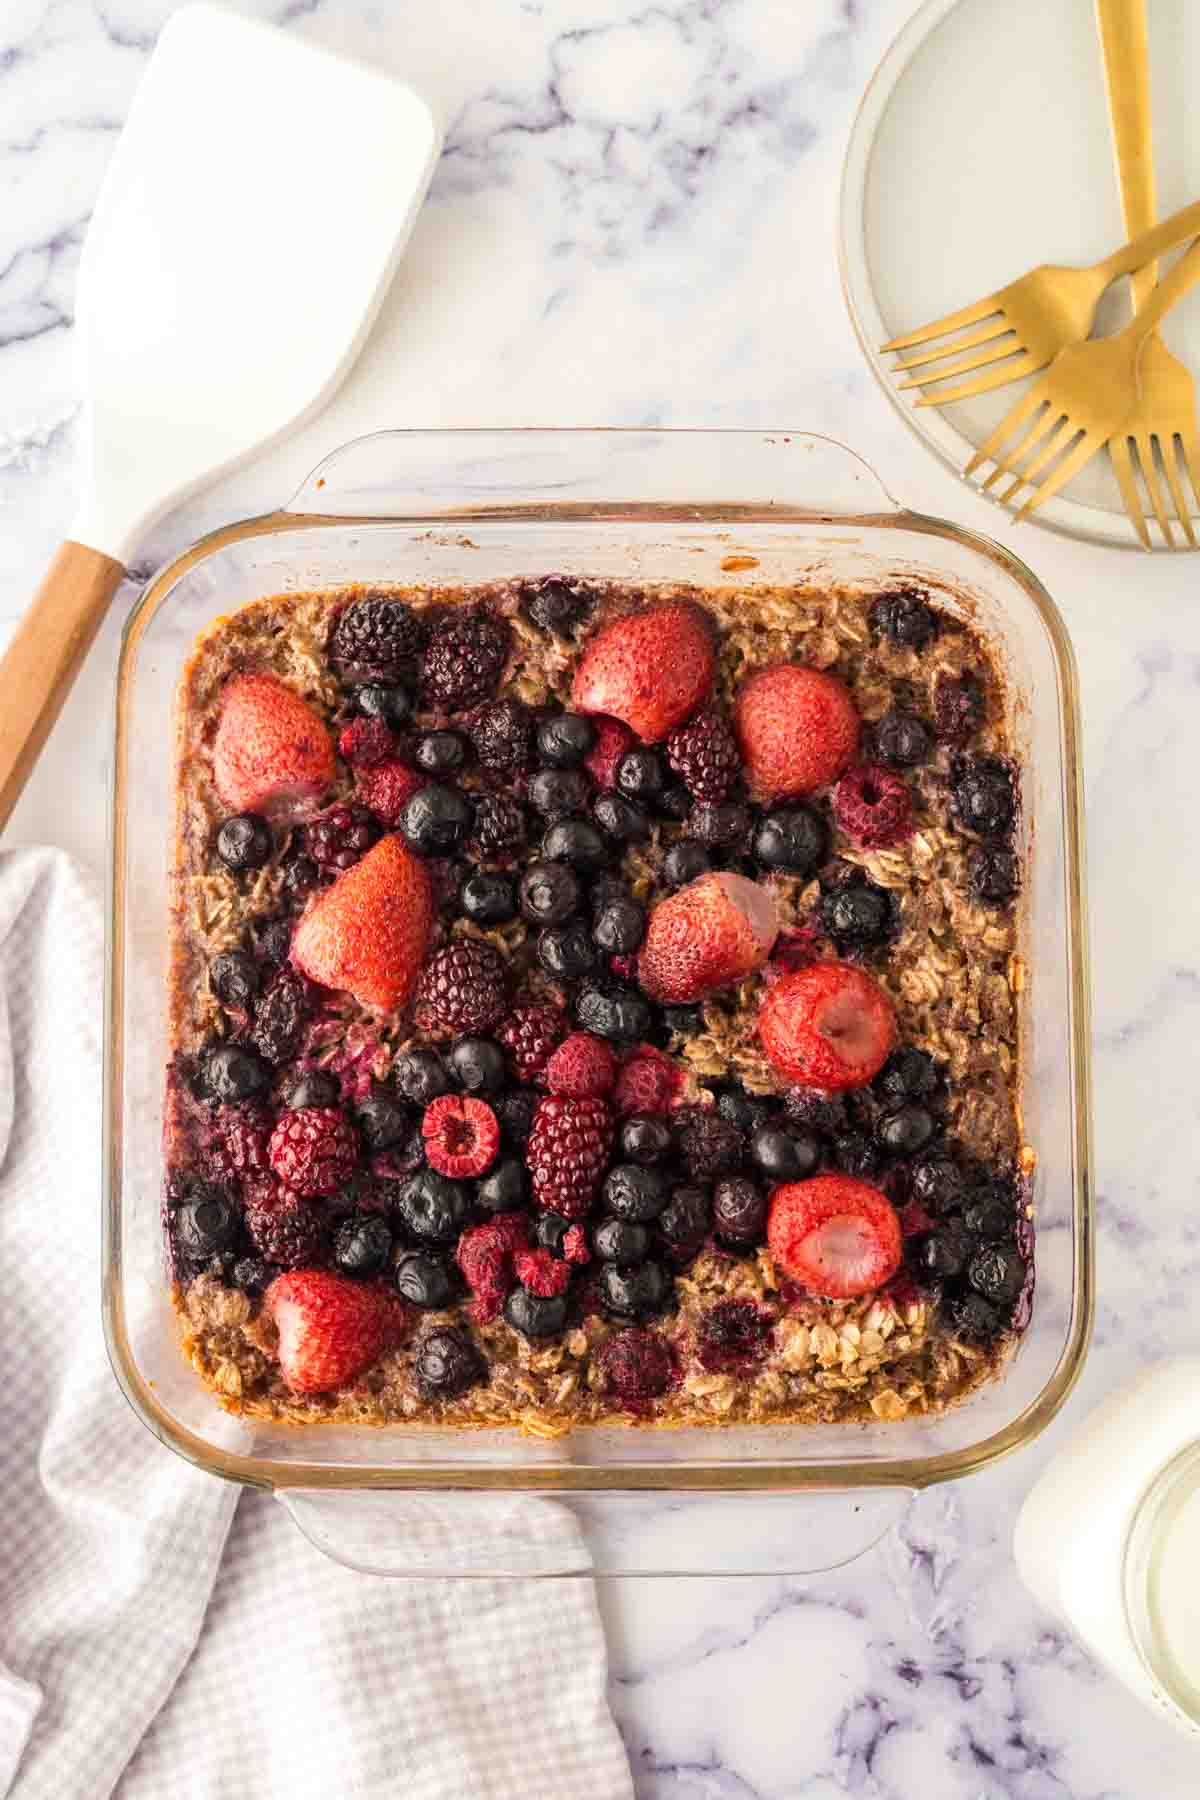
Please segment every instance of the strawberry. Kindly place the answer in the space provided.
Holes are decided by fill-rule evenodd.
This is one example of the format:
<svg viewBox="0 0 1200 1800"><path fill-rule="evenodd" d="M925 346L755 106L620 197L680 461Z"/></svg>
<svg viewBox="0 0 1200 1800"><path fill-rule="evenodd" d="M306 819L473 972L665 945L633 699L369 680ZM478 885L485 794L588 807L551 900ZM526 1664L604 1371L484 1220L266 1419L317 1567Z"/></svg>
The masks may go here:
<svg viewBox="0 0 1200 1800"><path fill-rule="evenodd" d="M234 677L225 685L213 751L213 776L221 800L234 811L274 814L301 813L317 801L333 780L335 769L334 745L324 723L302 697L274 676L245 674Z"/></svg>
<svg viewBox="0 0 1200 1800"><path fill-rule="evenodd" d="M577 712L606 714L621 720L644 742L659 742L698 708L712 690L716 661L713 630L707 615L691 602L679 601L647 608L616 619L592 638L578 663L574 677L572 703Z"/></svg>
<svg viewBox="0 0 1200 1800"><path fill-rule="evenodd" d="M759 1010L758 1033L764 1051L777 1073L790 1083L831 1092L863 1086L875 1076L893 1047L897 1033L893 1004L878 983L861 970L840 962L820 962L782 974L765 993Z"/></svg>
<svg viewBox="0 0 1200 1800"><path fill-rule="evenodd" d="M599 787L610 790L615 786L616 767L623 755L637 743L635 736L621 720L598 715L592 720L597 735L593 746L584 759L584 766Z"/></svg>
<svg viewBox="0 0 1200 1800"><path fill-rule="evenodd" d="M849 691L838 678L799 664L783 663L760 669L743 682L736 697L733 722L748 784L754 796L762 800L806 794L834 780L853 760L859 744L860 720Z"/></svg>
<svg viewBox="0 0 1200 1800"><path fill-rule="evenodd" d="M544 1083L552 1094L570 1098L605 1098L611 1091L617 1078L617 1065L614 1053L605 1041L587 1032L578 1031L571 1034L556 1048L545 1066Z"/></svg>
<svg viewBox="0 0 1200 1800"><path fill-rule="evenodd" d="M843 1300L869 1292L885 1284L898 1269L903 1251L900 1219L884 1194L875 1186L843 1175L829 1174L776 1187L771 1197L768 1220L768 1247L777 1266L814 1295Z"/></svg>
<svg viewBox="0 0 1200 1800"><path fill-rule="evenodd" d="M441 1174L457 1179L483 1175L494 1161L500 1142L500 1128L494 1112L487 1103L476 1098L448 1094L434 1100L427 1108L422 1119L421 1130L429 1165Z"/></svg>
<svg viewBox="0 0 1200 1800"><path fill-rule="evenodd" d="M742 875L708 872L658 904L650 916L639 958L639 977L642 987L654 1000L674 1004L691 1002L741 979L766 961L779 930L774 904L766 890Z"/></svg>
<svg viewBox="0 0 1200 1800"><path fill-rule="evenodd" d="M337 1390L353 1380L405 1336L412 1316L397 1296L378 1284L365 1284L329 1271L309 1268L279 1275L266 1290L263 1307L274 1320L279 1336L278 1354L283 1379L295 1393L320 1393Z"/></svg>
<svg viewBox="0 0 1200 1800"><path fill-rule="evenodd" d="M404 805L412 795L429 784L429 777L410 769L400 758L390 755L370 765L359 764L355 769L355 789L357 797L386 827L397 827Z"/></svg>
<svg viewBox="0 0 1200 1800"><path fill-rule="evenodd" d="M432 899L428 871L395 834L383 837L366 855L311 901L293 934L290 952L293 963L309 978L331 988L349 993L361 1004L390 1012L406 1000L424 957L432 916Z"/></svg>

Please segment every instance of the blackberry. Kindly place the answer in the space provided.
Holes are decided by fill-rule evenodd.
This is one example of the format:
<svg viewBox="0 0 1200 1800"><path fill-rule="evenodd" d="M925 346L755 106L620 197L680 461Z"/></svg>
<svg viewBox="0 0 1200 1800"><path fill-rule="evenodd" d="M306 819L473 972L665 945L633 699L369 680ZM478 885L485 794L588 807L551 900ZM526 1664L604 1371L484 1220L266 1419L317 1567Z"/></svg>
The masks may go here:
<svg viewBox="0 0 1200 1800"><path fill-rule="evenodd" d="M517 800L510 795L502 793L484 793L476 799L473 842L481 857L498 857L521 851L527 843L527 823L524 811Z"/></svg>
<svg viewBox="0 0 1200 1800"><path fill-rule="evenodd" d="M530 804L546 821L553 822L581 813L587 805L591 792L591 783L581 770L549 768L537 771L529 780L527 792Z"/></svg>
<svg viewBox="0 0 1200 1800"><path fill-rule="evenodd" d="M277 966L288 962L293 928L292 923L286 919L267 920L257 929L256 938L258 951L266 962Z"/></svg>
<svg viewBox="0 0 1200 1800"><path fill-rule="evenodd" d="M627 988L608 988L588 983L575 997L574 1016L579 1027L614 1043L634 1043L645 1039L651 1027L652 1015L650 1004L640 992Z"/></svg>
<svg viewBox="0 0 1200 1800"><path fill-rule="evenodd" d="M823 892L820 903L820 914L823 927L840 950L870 948L892 936L896 923L893 899L887 891L854 871L849 877L838 880Z"/></svg>
<svg viewBox="0 0 1200 1800"><path fill-rule="evenodd" d="M668 1203L659 1216L658 1225L660 1233L677 1260L688 1260L702 1247L710 1227L710 1199L705 1189L695 1186L680 1186L674 1190Z"/></svg>
<svg viewBox="0 0 1200 1800"><path fill-rule="evenodd" d="M768 811L758 822L751 841L751 853L759 864L769 869L805 876L814 872L827 855L829 836L825 822L810 806L797 804Z"/></svg>
<svg viewBox="0 0 1200 1800"><path fill-rule="evenodd" d="M490 703L480 708L467 727L476 756L481 766L497 774L514 774L526 768L532 760L534 731L532 715L524 704L517 700L505 698Z"/></svg>
<svg viewBox="0 0 1200 1800"><path fill-rule="evenodd" d="M667 752L670 764L699 803L721 803L739 777L741 767L738 747L729 723L722 712L710 706L670 734L667 740Z"/></svg>
<svg viewBox="0 0 1200 1800"><path fill-rule="evenodd" d="M523 1164L516 1157L507 1157L494 1165L491 1171L477 1183L476 1197L480 1206L490 1213L512 1212L524 1204L527 1198L527 1186Z"/></svg>
<svg viewBox="0 0 1200 1800"><path fill-rule="evenodd" d="M967 1193L967 1181L963 1171L953 1159L944 1155L928 1155L913 1165L909 1173L909 1184L911 1195L935 1215L947 1215L961 1205Z"/></svg>
<svg viewBox="0 0 1200 1800"><path fill-rule="evenodd" d="M598 959L598 951L585 925L580 920L559 926L547 927L538 934L536 951L539 964L554 980L569 980L578 979L596 967Z"/></svg>
<svg viewBox="0 0 1200 1800"><path fill-rule="evenodd" d="M845 1098L838 1094L825 1094L811 1089L793 1088L784 1095L785 1111L791 1123L804 1132L827 1137L834 1136L850 1128Z"/></svg>
<svg viewBox="0 0 1200 1800"><path fill-rule="evenodd" d="M260 977L260 971L254 959L245 952L235 950L218 954L211 961L208 968L209 984L216 998L225 1005L244 1011L249 1009L258 990Z"/></svg>
<svg viewBox="0 0 1200 1800"><path fill-rule="evenodd" d="M612 1136L612 1117L605 1102L594 1099L570 1099L551 1096L541 1102L536 1110L528 1144L527 1165L530 1170L535 1201L539 1206L577 1219L587 1214L609 1153Z"/></svg>
<svg viewBox="0 0 1200 1800"><path fill-rule="evenodd" d="M222 1045L203 1052L201 1059L200 1077L203 1090L209 1097L226 1104L248 1099L261 1092L269 1085L270 1073L260 1057L252 1052L232 1045Z"/></svg>
<svg viewBox="0 0 1200 1800"><path fill-rule="evenodd" d="M617 792L603 792L597 795L593 803L593 816L604 832L621 843L641 841L650 836L650 820L644 809Z"/></svg>
<svg viewBox="0 0 1200 1800"><path fill-rule="evenodd" d="M265 821L256 814L241 814L232 816L223 822L216 835L216 851L221 861L233 872L238 873L260 868L270 857L272 846L270 830Z"/></svg>
<svg viewBox="0 0 1200 1800"><path fill-rule="evenodd" d="M393 1076L396 1086L403 1097L415 1105L424 1107L451 1089L451 1080L440 1055L430 1047L415 1046L399 1054L394 1063Z"/></svg>
<svg viewBox="0 0 1200 1800"><path fill-rule="evenodd" d="M459 790L440 784L432 783L409 796L400 813L399 828L405 840L412 849L426 856L446 855L456 849L470 834L474 816L471 804Z"/></svg>
<svg viewBox="0 0 1200 1800"><path fill-rule="evenodd" d="M447 1057L448 1066L459 1085L465 1092L475 1095L497 1093L503 1088L506 1073L505 1058L498 1044L485 1037L464 1037L454 1044Z"/></svg>
<svg viewBox="0 0 1200 1800"><path fill-rule="evenodd" d="M935 1121L926 1108L918 1104L909 1103L883 1118L876 1127L876 1138L883 1149L893 1155L908 1156L918 1153L928 1145L935 1132Z"/></svg>
<svg viewBox="0 0 1200 1800"><path fill-rule="evenodd" d="M584 819L569 819L551 824L543 839L542 854L547 861L565 863L586 875L599 872L609 861L609 852L601 832L593 825Z"/></svg>
<svg viewBox="0 0 1200 1800"><path fill-rule="evenodd" d="M387 679L399 674L420 651L424 638L423 620L403 600L369 596L346 605L335 617L327 643L327 658L339 671L361 678Z"/></svg>
<svg viewBox="0 0 1200 1800"><path fill-rule="evenodd" d="M401 1187L396 1206L397 1213L407 1231L422 1243L453 1244L467 1223L470 1213L470 1203L465 1188L431 1169L426 1168L410 1178Z"/></svg>
<svg viewBox="0 0 1200 1800"><path fill-rule="evenodd" d="M749 808L735 800L717 803L700 802L694 806L688 820L689 832L702 844L715 849L740 852L747 848L752 822Z"/></svg>
<svg viewBox="0 0 1200 1800"><path fill-rule="evenodd" d="M534 1114L541 1097L528 1088L516 1088L500 1094L494 1102L494 1110L501 1124L502 1140L514 1150L523 1151L529 1139Z"/></svg>
<svg viewBox="0 0 1200 1800"><path fill-rule="evenodd" d="M582 714L562 713L543 721L537 732L536 745L539 762L550 768L564 770L577 768L595 744L596 732L591 720Z"/></svg>
<svg viewBox="0 0 1200 1800"><path fill-rule="evenodd" d="M522 596L526 614L540 629L564 635L569 634L590 612L594 604L594 595L585 584L554 575L523 585Z"/></svg>
<svg viewBox="0 0 1200 1800"><path fill-rule="evenodd" d="M688 1108L679 1114L679 1141L682 1157L689 1174L696 1180L706 1181L736 1171L744 1159L746 1144L742 1132L714 1109Z"/></svg>
<svg viewBox="0 0 1200 1800"><path fill-rule="evenodd" d="M502 875L480 871L469 876L463 885L460 895L460 906L465 916L480 925L492 925L506 923L515 917L517 909L515 891L512 881Z"/></svg>
<svg viewBox="0 0 1200 1800"><path fill-rule="evenodd" d="M984 691L976 677L967 672L958 678L942 672L935 683L933 698L934 725L937 739L953 747L962 748L982 725L986 712L986 699Z"/></svg>
<svg viewBox="0 0 1200 1800"><path fill-rule="evenodd" d="M924 720L910 712L898 709L886 715L874 726L872 734L873 753L876 760L891 768L910 769L921 765L927 761L934 748L934 734Z"/></svg>
<svg viewBox="0 0 1200 1800"><path fill-rule="evenodd" d="M448 1399L458 1397L487 1378L487 1365L466 1331L459 1327L447 1326L427 1332L418 1344L413 1363L414 1376L421 1392L428 1399Z"/></svg>
<svg viewBox="0 0 1200 1800"><path fill-rule="evenodd" d="M869 1181L879 1173L882 1165L882 1158L879 1148L864 1132L851 1131L835 1137L833 1145L833 1159L838 1169L854 1178Z"/></svg>
<svg viewBox="0 0 1200 1800"><path fill-rule="evenodd" d="M455 773L465 766L468 756L468 741L460 731L452 729L441 729L426 733L417 738L412 753L414 764L424 772L439 778Z"/></svg>
<svg viewBox="0 0 1200 1800"><path fill-rule="evenodd" d="M285 1104L291 1109L337 1106L340 1102L341 1092L340 1084L336 1077L321 1069L301 1070L293 1081L289 1082L285 1094Z"/></svg>
<svg viewBox="0 0 1200 1800"><path fill-rule="evenodd" d="M508 1055L518 1080L522 1082L533 1081L542 1074L551 1055L566 1034L566 1020L559 1008L541 1005L521 1005L514 1007L496 1034Z"/></svg>
<svg viewBox="0 0 1200 1800"><path fill-rule="evenodd" d="M258 1003L250 1036L251 1044L267 1062L277 1066L292 1060L299 1051L311 1008L311 991L306 978L288 968L281 968Z"/></svg>
<svg viewBox="0 0 1200 1800"><path fill-rule="evenodd" d="M479 1035L497 1022L507 1009L508 973L504 958L491 944L476 938L458 938L433 953L420 974L416 995L416 1017L421 1030L444 1035Z"/></svg>
<svg viewBox="0 0 1200 1800"><path fill-rule="evenodd" d="M1014 898L1020 886L1020 866L1016 853L1002 846L991 844L973 848L968 858L967 872L969 889L976 899L988 906L1003 906Z"/></svg>
<svg viewBox="0 0 1200 1800"><path fill-rule="evenodd" d="M872 1084L874 1090L888 1106L897 1107L910 1101L925 1099L937 1091L940 1079L938 1064L930 1054L910 1046L905 1046L892 1052Z"/></svg>
<svg viewBox="0 0 1200 1800"><path fill-rule="evenodd" d="M378 1212L350 1214L337 1228L333 1242L333 1262L343 1274L359 1279L378 1275L386 1266L392 1251L392 1232L387 1220Z"/></svg>
<svg viewBox="0 0 1200 1800"><path fill-rule="evenodd" d="M567 1319L568 1302L565 1294L542 1296L533 1293L519 1285L508 1296L503 1311L506 1322L524 1336L536 1340L555 1336L563 1330Z"/></svg>
<svg viewBox="0 0 1200 1800"><path fill-rule="evenodd" d="M439 620L429 635L421 665L423 687L432 701L459 710L493 695L511 650L511 629L506 621L484 607L454 608Z"/></svg>
<svg viewBox="0 0 1200 1800"><path fill-rule="evenodd" d="M1016 812L1016 801L1010 769L997 757L981 755L956 759L951 774L951 792L954 809L960 822L965 829L987 838L1003 837L1012 829Z"/></svg>
<svg viewBox="0 0 1200 1800"><path fill-rule="evenodd" d="M666 786L666 774L660 757L652 749L636 748L625 753L617 762L614 777L616 790L627 799L652 805Z"/></svg>
<svg viewBox="0 0 1200 1800"><path fill-rule="evenodd" d="M283 869L282 884L283 891L288 900L294 903L302 900L320 884L321 871L311 857L304 854L296 854L289 857Z"/></svg>
<svg viewBox="0 0 1200 1800"><path fill-rule="evenodd" d="M687 884L710 870L712 865L708 850L698 839L684 838L679 840L667 851L662 863L662 877L667 885L678 888Z"/></svg>
<svg viewBox="0 0 1200 1800"><path fill-rule="evenodd" d="M582 902L582 889L574 872L564 863L538 861L528 865L519 885L518 900L521 915L531 923L538 925L554 925L563 923L576 912Z"/></svg>
<svg viewBox="0 0 1200 1800"><path fill-rule="evenodd" d="M596 918L593 930L594 941L608 954L632 955L640 946L646 929L646 916L643 908L631 898L620 898L608 903Z"/></svg>
<svg viewBox="0 0 1200 1800"><path fill-rule="evenodd" d="M619 1219L641 1224L649 1223L661 1214L668 1201L668 1192L663 1178L651 1169L635 1165L619 1164L609 1170L603 1185L603 1200L608 1211ZM630 1151L624 1130L622 1134L622 1154L637 1154Z"/></svg>
<svg viewBox="0 0 1200 1800"><path fill-rule="evenodd" d="M236 1205L228 1193L212 1184L198 1183L193 1191L193 1196L172 1213L172 1223L176 1248L180 1255L192 1261L202 1260L231 1246L237 1234L238 1218Z"/></svg>
<svg viewBox="0 0 1200 1800"><path fill-rule="evenodd" d="M310 1200L288 1195L279 1189L268 1204L247 1204L245 1215L247 1230L255 1248L267 1261L287 1270L317 1266L326 1260L328 1228L327 1219L321 1208Z"/></svg>
<svg viewBox="0 0 1200 1800"><path fill-rule="evenodd" d="M938 633L938 621L936 613L928 603L928 595L918 589L903 589L879 596L872 607L870 616L873 627L904 647L919 650L925 648Z"/></svg>
<svg viewBox="0 0 1200 1800"><path fill-rule="evenodd" d="M356 1121L370 1153L381 1153L406 1140L412 1128L412 1117L407 1108L390 1088L374 1082L369 1092L359 1103L355 1112Z"/></svg>
<svg viewBox="0 0 1200 1800"><path fill-rule="evenodd" d="M601 1270L597 1282L597 1290L601 1305L606 1312L619 1318L641 1318L662 1312L670 1300L673 1284L670 1276L659 1262L646 1261L629 1268L607 1262Z"/></svg>
<svg viewBox="0 0 1200 1800"><path fill-rule="evenodd" d="M411 1304L425 1310L442 1310L452 1304L458 1292L458 1283L449 1265L437 1255L422 1250L403 1254L396 1266L394 1279L398 1293Z"/></svg>
<svg viewBox="0 0 1200 1800"><path fill-rule="evenodd" d="M751 1161L770 1180L778 1182L800 1180L814 1173L820 1160L819 1146L812 1136L787 1130L782 1127L768 1124L755 1129L748 1142Z"/></svg>
<svg viewBox="0 0 1200 1800"><path fill-rule="evenodd" d="M649 1253L651 1241L649 1232L645 1225L616 1218L608 1218L599 1222L593 1230L591 1240L595 1256L601 1261L629 1266L645 1260Z"/></svg>
<svg viewBox="0 0 1200 1800"><path fill-rule="evenodd" d="M357 688L353 697L357 712L365 718L378 720L391 731L400 731L410 718L413 704L411 694L405 687L393 684L369 683Z"/></svg>
<svg viewBox="0 0 1200 1800"><path fill-rule="evenodd" d="M753 1182L743 1177L732 1177L718 1182L714 1190L712 1207L713 1223L717 1235L724 1243L747 1248L760 1243L765 1237L768 1208L767 1197Z"/></svg>
<svg viewBox="0 0 1200 1800"><path fill-rule="evenodd" d="M999 1307L1011 1307L1022 1291L1025 1281L1025 1266L1016 1247L999 1244L989 1244L976 1251L967 1267L967 1280L970 1287L984 1299Z"/></svg>

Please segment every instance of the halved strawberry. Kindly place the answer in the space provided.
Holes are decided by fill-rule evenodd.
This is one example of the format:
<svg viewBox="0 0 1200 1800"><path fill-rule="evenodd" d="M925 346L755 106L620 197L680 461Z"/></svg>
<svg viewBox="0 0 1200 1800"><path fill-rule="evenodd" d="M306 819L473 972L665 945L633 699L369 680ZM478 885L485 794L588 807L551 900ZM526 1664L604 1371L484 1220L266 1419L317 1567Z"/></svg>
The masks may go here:
<svg viewBox="0 0 1200 1800"><path fill-rule="evenodd" d="M623 755L636 744L637 739L626 724L619 719L598 715L592 721L597 735L592 748L584 759L584 766L600 788L609 789L614 788L616 767Z"/></svg>
<svg viewBox="0 0 1200 1800"><path fill-rule="evenodd" d="M276 1325L279 1336L278 1354L282 1375L289 1388L298 1393L322 1393L337 1389L352 1381L407 1334L413 1316L394 1293L378 1284L364 1284L328 1270L303 1269L279 1275L266 1290L263 1306Z"/></svg>
<svg viewBox="0 0 1200 1800"><path fill-rule="evenodd" d="M421 1128L428 1163L439 1173L455 1179L480 1176L492 1165L500 1143L500 1129L494 1110L485 1102L473 1097L448 1094L435 1099L424 1111Z"/></svg>
<svg viewBox="0 0 1200 1800"><path fill-rule="evenodd" d="M756 798L767 799L806 794L832 781L852 762L859 744L860 720L847 687L835 677L800 664L782 663L756 671L740 686L735 702L733 724L743 762L746 780Z"/></svg>
<svg viewBox="0 0 1200 1800"><path fill-rule="evenodd" d="M623 721L645 742L660 741L697 709L712 689L716 660L713 628L707 616L694 603L679 601L655 606L620 617L602 629L589 642L575 670L572 704L578 712L605 714Z"/></svg>
<svg viewBox="0 0 1200 1800"><path fill-rule="evenodd" d="M781 975L766 992L759 1008L758 1031L763 1050L777 1072L788 1082L831 1092L865 1085L879 1071L896 1041L896 1022L893 1004L878 983L860 969L838 962L819 962Z"/></svg>
<svg viewBox="0 0 1200 1800"><path fill-rule="evenodd" d="M690 1002L743 978L766 961L779 930L774 903L765 888L743 876L730 873L710 873L701 876L659 904L651 914L639 958L639 980L652 999L672 1004Z"/></svg>
<svg viewBox="0 0 1200 1800"><path fill-rule="evenodd" d="M246 674L233 677L225 685L213 751L213 776L220 797L233 811L272 814L289 812L298 815L312 806L329 786L335 774L334 742L321 719L300 695L274 676Z"/></svg>
<svg viewBox="0 0 1200 1800"><path fill-rule="evenodd" d="M897 1271L903 1253L900 1220L881 1189L847 1176L830 1174L776 1187L771 1197L768 1219L768 1245L773 1259L784 1272L815 1295L833 1299L850 1298L879 1288Z"/></svg>
<svg viewBox="0 0 1200 1800"><path fill-rule="evenodd" d="M409 994L424 957L433 912L430 882L426 867L395 834L383 837L366 855L311 901L292 936L290 959L309 978L331 988L349 993L362 1004L390 1012L401 1005Z"/></svg>

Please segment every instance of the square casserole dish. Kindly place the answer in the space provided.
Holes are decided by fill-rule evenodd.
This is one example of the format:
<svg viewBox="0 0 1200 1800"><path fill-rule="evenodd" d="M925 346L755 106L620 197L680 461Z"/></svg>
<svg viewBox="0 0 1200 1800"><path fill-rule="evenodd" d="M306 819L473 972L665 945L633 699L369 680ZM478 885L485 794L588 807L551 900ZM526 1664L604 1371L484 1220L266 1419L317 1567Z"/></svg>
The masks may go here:
<svg viewBox="0 0 1200 1800"><path fill-rule="evenodd" d="M782 432L524 431L387 432L353 442L324 461L284 510L213 533L151 580L128 621L118 668L108 950L103 1307L113 1370L136 1412L165 1444L212 1473L276 1491L314 1541L353 1566L395 1573L490 1574L761 1572L831 1566L874 1540L919 1487L961 1476L1032 1440L1065 1400L1085 1359L1093 1305L1088 993L1076 672L1063 621L1038 579L1006 549L951 524L901 510L858 456L826 439ZM972 621L993 646L1006 674L1024 797L1019 947L1030 975L1022 995L1021 1104L1027 1141L1036 1148L1036 1290L1031 1322L1003 1374L943 1416L833 1427L749 1427L649 1431L585 1428L553 1441L494 1431L284 1425L225 1416L181 1356L164 1267L160 1228L162 1089L167 1054L165 988L173 798L172 713L176 683L193 638L214 618L270 593L382 580L434 587L553 572L599 577L742 585L834 582L870 590L898 577L927 585L940 605Z"/></svg>

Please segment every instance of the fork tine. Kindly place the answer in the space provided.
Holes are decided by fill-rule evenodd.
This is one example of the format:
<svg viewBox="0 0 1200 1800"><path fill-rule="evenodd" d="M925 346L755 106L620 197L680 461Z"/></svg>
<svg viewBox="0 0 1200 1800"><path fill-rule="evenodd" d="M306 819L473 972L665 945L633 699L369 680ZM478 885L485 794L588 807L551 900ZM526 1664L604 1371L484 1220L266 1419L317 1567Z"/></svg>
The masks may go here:
<svg viewBox="0 0 1200 1800"><path fill-rule="evenodd" d="M997 300L993 295L985 299L929 323L906 335L894 338L880 347L883 353L895 352L927 342L932 339L981 322L998 311Z"/></svg>
<svg viewBox="0 0 1200 1800"><path fill-rule="evenodd" d="M941 390L923 395L914 403L919 407L935 405L939 406L979 395L1036 372L1046 366L1046 359L1039 360L1027 353L1013 363L1006 363L986 374L948 390Z"/></svg>
<svg viewBox="0 0 1200 1800"><path fill-rule="evenodd" d="M1000 314L996 323L985 325L981 330L923 351L920 355L904 358L896 364L893 373L905 372L958 353L968 351L1006 335L1014 335L1013 350L1021 348L1015 337L1014 327Z"/></svg>
<svg viewBox="0 0 1200 1800"><path fill-rule="evenodd" d="M1016 515L1016 522L1020 521L1036 508L1051 498L1102 446L1104 440L1096 433L1083 433L1080 439L1030 497Z"/></svg>
<svg viewBox="0 0 1200 1800"><path fill-rule="evenodd" d="M1044 383L1040 383L1017 401L982 445L980 445L966 466L964 476L968 477L985 462L994 459L1000 446L1008 440L1030 415L1046 403Z"/></svg>
<svg viewBox="0 0 1200 1800"><path fill-rule="evenodd" d="M1069 445L1077 434L1079 427L1068 418L1055 414L1049 434L1043 437L1040 450L1015 477L1011 484L999 497L1003 505L1009 505L1020 488L1032 485L1035 476Z"/></svg>
<svg viewBox="0 0 1200 1800"><path fill-rule="evenodd" d="M1053 430L1061 418L1061 413L1048 405L1040 411L1027 432L1011 449L996 457L992 473L981 485L981 491L987 492L1002 475L1016 475L1018 463L1024 458L1032 455L1047 433ZM1018 476L1013 486L1022 485L1022 478Z"/></svg>
<svg viewBox="0 0 1200 1800"><path fill-rule="evenodd" d="M926 370L908 380L897 383L901 390L924 386L973 372L1018 354L1025 354L1024 347L1014 335L1011 342L1000 341L993 349L967 353L942 367ZM958 346L950 346L951 351Z"/></svg>
<svg viewBox="0 0 1200 1800"><path fill-rule="evenodd" d="M1157 439L1165 475L1171 494L1178 523L1192 549L1198 548L1189 508L1185 499L1176 461L1174 434Z"/></svg>
<svg viewBox="0 0 1200 1800"><path fill-rule="evenodd" d="M1148 433L1136 439L1138 456L1145 485L1161 532L1168 548L1175 548L1175 541L1166 510L1155 461L1153 438Z"/></svg>
<svg viewBox="0 0 1200 1800"><path fill-rule="evenodd" d="M1126 509L1144 547L1148 549L1152 547L1149 531L1138 492L1129 446L1129 440L1123 436L1114 436L1108 443L1110 457Z"/></svg>
<svg viewBox="0 0 1200 1800"><path fill-rule="evenodd" d="M1200 446L1194 433L1180 433L1180 448L1190 484L1198 506L1200 506Z"/></svg>

